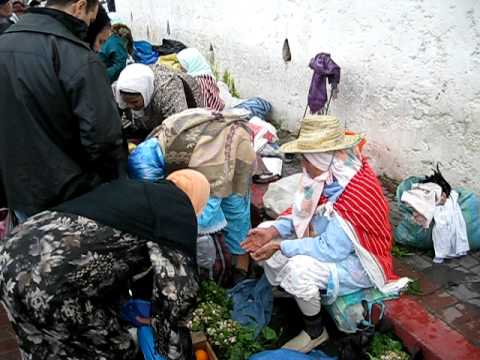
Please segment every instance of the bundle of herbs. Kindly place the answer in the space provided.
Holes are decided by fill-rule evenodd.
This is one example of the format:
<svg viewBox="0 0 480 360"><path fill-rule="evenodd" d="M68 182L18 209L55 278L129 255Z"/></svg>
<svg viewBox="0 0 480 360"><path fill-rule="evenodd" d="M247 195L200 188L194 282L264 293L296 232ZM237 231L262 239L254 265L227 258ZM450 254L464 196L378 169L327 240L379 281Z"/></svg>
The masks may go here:
<svg viewBox="0 0 480 360"><path fill-rule="evenodd" d="M225 289L220 287L211 281L201 283L200 294L200 301L198 306L193 315L192 326L192 330L204 332L221 360L245 360L249 359L251 355L273 347L277 343L278 337L275 331L266 326L256 338L254 328L242 325L236 321L232 320L230 315L233 305Z"/></svg>

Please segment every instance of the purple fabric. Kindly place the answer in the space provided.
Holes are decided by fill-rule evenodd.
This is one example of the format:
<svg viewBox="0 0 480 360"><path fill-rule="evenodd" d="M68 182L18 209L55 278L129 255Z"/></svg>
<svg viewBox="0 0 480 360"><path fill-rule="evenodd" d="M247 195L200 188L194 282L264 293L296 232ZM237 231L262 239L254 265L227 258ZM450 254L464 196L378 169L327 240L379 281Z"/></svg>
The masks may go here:
<svg viewBox="0 0 480 360"><path fill-rule="evenodd" d="M340 81L340 76L341 68L331 59L330 54L324 53L319 53L311 60L309 65L314 71L314 73L311 84L308 97L308 103L311 113L317 113L323 109L328 99L327 94L326 80L328 77L329 84L331 84L332 90L335 90Z"/></svg>

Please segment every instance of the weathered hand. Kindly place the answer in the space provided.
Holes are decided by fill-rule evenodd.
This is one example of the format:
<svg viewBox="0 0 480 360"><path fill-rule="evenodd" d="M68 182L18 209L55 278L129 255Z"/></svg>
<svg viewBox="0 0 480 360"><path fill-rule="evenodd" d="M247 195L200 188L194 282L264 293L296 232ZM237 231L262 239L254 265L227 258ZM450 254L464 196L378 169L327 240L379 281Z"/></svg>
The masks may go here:
<svg viewBox="0 0 480 360"><path fill-rule="evenodd" d="M256 228L249 231L248 235L246 240L241 243L241 247L248 252L254 252L256 251L276 237L279 236L278 232L273 226L268 228Z"/></svg>
<svg viewBox="0 0 480 360"><path fill-rule="evenodd" d="M137 322L144 325L151 325L151 323L152 319L150 318L145 318L138 316L137 315L136 320Z"/></svg>
<svg viewBox="0 0 480 360"><path fill-rule="evenodd" d="M272 257L274 253L280 250L280 246L281 240L272 240L253 253L251 255L254 260L258 262L258 261L267 260L271 257Z"/></svg>

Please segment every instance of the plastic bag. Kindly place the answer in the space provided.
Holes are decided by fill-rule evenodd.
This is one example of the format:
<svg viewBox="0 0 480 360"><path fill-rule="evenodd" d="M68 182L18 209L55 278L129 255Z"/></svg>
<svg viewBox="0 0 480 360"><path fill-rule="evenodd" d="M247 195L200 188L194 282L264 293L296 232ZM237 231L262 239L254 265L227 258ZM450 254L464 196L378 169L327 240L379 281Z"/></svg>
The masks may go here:
<svg viewBox="0 0 480 360"><path fill-rule="evenodd" d="M395 230L395 240L402 244L423 249L433 249L432 232L433 224L426 230L412 221L412 209L400 201L401 197L404 191L410 190L413 184L422 181L424 177L409 177L400 184L397 189L397 200L402 217L401 221ZM471 250L480 250L480 200L478 196L471 191L460 188L455 190L460 194L458 200L467 228L467 234Z"/></svg>
<svg viewBox="0 0 480 360"><path fill-rule="evenodd" d="M209 279L213 279L213 275L214 267L216 259L216 247L212 236L208 235L204 235L197 238L197 266L204 269L208 271Z"/></svg>
<svg viewBox="0 0 480 360"><path fill-rule="evenodd" d="M286 210L293 205L294 195L297 190L303 173L299 173L280 179L280 180L270 184L267 191L264 196L264 205L266 213L273 218L277 217Z"/></svg>
<svg viewBox="0 0 480 360"><path fill-rule="evenodd" d="M135 148L130 155L128 161L128 169L129 177L136 180L157 181L164 178L166 174L165 169L165 162L162 150L156 138L151 138L142 143Z"/></svg>

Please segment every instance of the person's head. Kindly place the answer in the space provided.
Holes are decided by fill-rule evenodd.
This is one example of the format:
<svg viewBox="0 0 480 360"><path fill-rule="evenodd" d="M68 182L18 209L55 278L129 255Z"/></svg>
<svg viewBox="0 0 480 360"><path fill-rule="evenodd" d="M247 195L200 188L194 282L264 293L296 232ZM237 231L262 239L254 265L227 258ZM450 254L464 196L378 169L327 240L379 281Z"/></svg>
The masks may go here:
<svg viewBox="0 0 480 360"><path fill-rule="evenodd" d="M191 202L197 216L201 214L208 201L210 194L210 185L207 179L204 175L197 171L189 169L185 169L183 170L175 171L166 178L173 183L188 196Z"/></svg>
<svg viewBox="0 0 480 360"><path fill-rule="evenodd" d="M110 19L106 11L103 6L99 6L97 15L94 21L89 26L86 40L89 44L92 50L99 52L101 48L111 34L111 24Z"/></svg>
<svg viewBox="0 0 480 360"><path fill-rule="evenodd" d="M124 41L127 48L128 53L131 55L133 54L133 37L131 31L129 27L123 24L119 23L115 24L113 24L112 29L112 33L120 37Z"/></svg>
<svg viewBox="0 0 480 360"><path fill-rule="evenodd" d="M311 178L315 178L323 174L328 171L333 163L334 157L335 159L336 153L334 152L328 152L326 153L310 153L301 155L301 163L302 167L307 173Z"/></svg>
<svg viewBox="0 0 480 360"><path fill-rule="evenodd" d="M62 11L83 21L89 26L96 18L99 6L99 0L48 0L45 7L56 9Z"/></svg>
<svg viewBox="0 0 480 360"><path fill-rule="evenodd" d="M140 111L147 107L150 103L154 92L154 74L151 68L142 64L133 64L128 66L121 72L116 85L116 99L121 109L129 108L134 111Z"/></svg>
<svg viewBox="0 0 480 360"><path fill-rule="evenodd" d="M26 10L26 5L22 2L24 1L17 0L12 3L14 13L19 16L24 14Z"/></svg>
<svg viewBox="0 0 480 360"><path fill-rule="evenodd" d="M12 16L13 12L12 1L10 0L0 0L0 17L8 17Z"/></svg>
<svg viewBox="0 0 480 360"><path fill-rule="evenodd" d="M141 93L137 93L133 92L131 93L123 91L120 91L123 100L129 109L136 111L139 111L145 108L144 98L143 97Z"/></svg>

